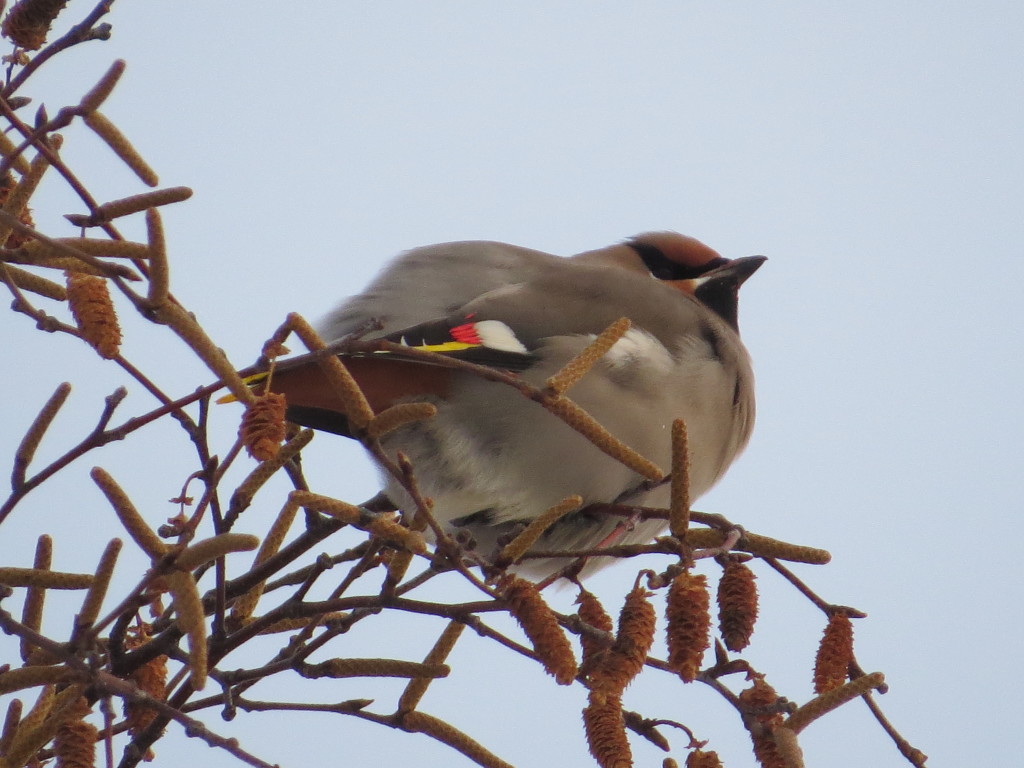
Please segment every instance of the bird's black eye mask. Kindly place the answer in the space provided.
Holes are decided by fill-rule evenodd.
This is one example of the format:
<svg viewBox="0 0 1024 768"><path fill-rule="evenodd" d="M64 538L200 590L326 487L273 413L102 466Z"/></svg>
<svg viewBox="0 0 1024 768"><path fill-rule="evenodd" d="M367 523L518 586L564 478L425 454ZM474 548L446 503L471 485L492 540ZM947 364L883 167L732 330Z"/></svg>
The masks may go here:
<svg viewBox="0 0 1024 768"><path fill-rule="evenodd" d="M682 264L667 257L658 247L648 243L635 241L626 241L628 245L638 254L653 277L663 280L683 280L696 278L715 268L725 265L729 260L722 257L715 258L699 266L690 266Z"/></svg>

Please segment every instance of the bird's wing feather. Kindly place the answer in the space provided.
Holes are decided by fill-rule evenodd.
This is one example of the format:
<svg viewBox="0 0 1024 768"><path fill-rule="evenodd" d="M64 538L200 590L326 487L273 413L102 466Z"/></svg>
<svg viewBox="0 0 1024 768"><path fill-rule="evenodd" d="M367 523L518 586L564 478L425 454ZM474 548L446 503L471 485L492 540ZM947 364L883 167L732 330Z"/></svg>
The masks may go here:
<svg viewBox="0 0 1024 768"><path fill-rule="evenodd" d="M536 360L536 356L518 339L514 330L504 322L494 319L476 320L473 313L455 315L419 324L385 336L387 340L417 349L429 351L487 366L512 371L521 371L530 367Z"/></svg>

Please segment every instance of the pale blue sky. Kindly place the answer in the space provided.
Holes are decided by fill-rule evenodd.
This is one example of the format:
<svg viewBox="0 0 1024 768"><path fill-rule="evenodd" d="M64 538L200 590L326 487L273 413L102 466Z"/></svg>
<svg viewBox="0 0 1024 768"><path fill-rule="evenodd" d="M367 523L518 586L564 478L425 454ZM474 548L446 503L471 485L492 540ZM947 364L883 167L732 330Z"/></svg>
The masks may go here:
<svg viewBox="0 0 1024 768"><path fill-rule="evenodd" d="M860 663L886 673L892 692L879 699L895 725L937 765L1012 764L1024 748L1014 652L1021 634L1022 570L1010 547L1021 538L1022 329L1024 128L1024 11L1014 2L714 3L307 3L118 1L112 40L80 47L43 68L29 92L51 110L76 101L116 57L128 60L128 71L104 110L134 141L168 185L191 185L195 198L165 212L174 291L240 366L256 358L261 343L290 310L315 318L362 285L392 254L411 246L456 239L496 239L569 255L649 229L674 229L699 237L729 257L763 253L771 259L744 289L740 323L758 375L758 426L746 454L698 508L724 514L755 532L830 549L833 564L799 571L825 598L869 612L856 626ZM589 766L579 722L583 689L557 689L533 669L469 636L451 660L456 674L432 688L423 706L467 731L517 766ZM174 512L166 502L196 467L170 424L79 462L23 506L3 529L4 547L52 530L61 567L89 568L117 526L86 472L97 462L121 479L154 520ZM338 717L251 715L210 725L270 762L450 766L470 764L429 740ZM0 319L5 346L31 375L7 378L0 404L0 455L8 456L36 409L65 378L77 384L62 430L67 439L92 425L102 397L123 381L115 369L66 339L41 335L23 316ZM762 619L748 655L784 695L806 701L821 617L762 566ZM713 693L649 674L627 692L627 706L692 725L734 768L754 763L737 717ZM803 739L809 766L906 765L861 704L855 703L809 728ZM306 467L314 488L355 502L376 490L375 476L351 445L323 435L307 453ZM167 332L131 319L125 353L179 394L209 379ZM99 199L123 197L141 188L86 130L68 130L64 155ZM339 654L421 656L441 623L401 619L384 639L361 625ZM397 686L288 680L281 698L376 696L386 712ZM177 733L160 744L157 765L197 761L208 767L237 763ZM73 234L58 216L81 208L55 183L37 205L37 220L49 234ZM614 606L636 569L626 566L598 574L591 588ZM222 452L234 436L236 411L218 411ZM660 766L661 753L634 740L636 765ZM134 388L124 415L145 412L152 402ZM256 530L274 513L269 504L252 512ZM82 533L69 552L69 528ZM68 17L91 6L76 0Z"/></svg>

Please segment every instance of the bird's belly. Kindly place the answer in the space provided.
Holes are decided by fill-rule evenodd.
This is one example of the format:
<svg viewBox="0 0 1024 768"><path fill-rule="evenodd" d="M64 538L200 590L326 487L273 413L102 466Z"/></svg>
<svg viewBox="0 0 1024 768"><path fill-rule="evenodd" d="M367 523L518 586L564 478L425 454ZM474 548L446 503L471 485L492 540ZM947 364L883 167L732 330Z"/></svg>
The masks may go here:
<svg viewBox="0 0 1024 768"><path fill-rule="evenodd" d="M411 460L421 494L432 499L434 515L442 524L473 528L478 536L485 528L499 528L534 518L569 495L580 495L585 504L613 502L642 482L643 478L590 443L587 439L536 403L528 402L509 387L476 380L466 386L472 390L483 388L487 391L460 392L453 402L439 401L435 418L397 430L382 441L388 453L403 452ZM578 402L616 436L667 472L671 464L670 434L673 417L686 419L690 438L690 495L693 500L707 491L724 472L737 450L731 431L720 424L722 409L730 403L692 401L696 407L671 409L660 403L663 413L651 413L654 404L634 399L608 410L604 393L580 389ZM385 478L387 495L404 509L412 502L409 495L394 478ZM662 501L660 492L627 503L650 504ZM660 525L646 526L646 540L658 533ZM590 526L599 540L601 526Z"/></svg>

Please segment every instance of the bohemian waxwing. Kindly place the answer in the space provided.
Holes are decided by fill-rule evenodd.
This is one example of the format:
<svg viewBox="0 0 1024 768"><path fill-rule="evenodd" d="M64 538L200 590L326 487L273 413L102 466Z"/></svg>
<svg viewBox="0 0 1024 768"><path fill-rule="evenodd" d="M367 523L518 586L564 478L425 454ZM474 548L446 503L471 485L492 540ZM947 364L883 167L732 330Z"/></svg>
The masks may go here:
<svg viewBox="0 0 1024 768"><path fill-rule="evenodd" d="M397 257L362 293L350 298L324 320L319 329L325 340L336 340L376 322L381 326L364 338L386 337L415 346L458 340L472 344L463 354L474 361L514 371L538 387L615 320L628 316L633 326L567 394L615 436L667 471L672 420L685 419L690 445L690 497L696 500L720 478L750 438L755 410L751 362L737 332L737 288L765 261L761 255L729 261L695 239L661 231L567 258L497 242L455 242L416 248ZM401 359L390 354L343 358L376 412L401 400L426 400L438 406L436 416L395 430L381 440L392 457L400 450L411 460L422 494L433 499L436 518L455 532L466 531L484 556L492 553L499 539L571 494L580 495L586 504L615 501L644 482L642 477L602 452L562 421L510 387L455 370ZM286 395L292 422L345 434L342 410L313 363L275 373L271 388ZM584 509L553 525L538 544L537 549L586 548L603 541L621 520ZM620 544L650 541L666 527L662 521L646 521L618 540ZM629 497L630 505L667 506L669 489L666 485ZM387 474L384 493L399 509L410 503L407 493Z"/></svg>

